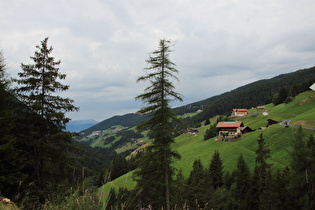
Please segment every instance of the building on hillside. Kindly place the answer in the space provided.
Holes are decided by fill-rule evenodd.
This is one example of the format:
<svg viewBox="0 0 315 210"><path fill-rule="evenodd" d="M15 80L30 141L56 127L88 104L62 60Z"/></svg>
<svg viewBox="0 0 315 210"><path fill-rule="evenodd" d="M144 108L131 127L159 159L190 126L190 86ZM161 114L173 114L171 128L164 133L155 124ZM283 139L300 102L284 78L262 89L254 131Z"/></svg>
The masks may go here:
<svg viewBox="0 0 315 210"><path fill-rule="evenodd" d="M241 130L242 134L248 133L253 131L250 127L246 126L245 127L241 127Z"/></svg>
<svg viewBox="0 0 315 210"><path fill-rule="evenodd" d="M197 136L199 132L200 131L196 128L189 128L186 130L186 134L187 133L193 136Z"/></svg>
<svg viewBox="0 0 315 210"><path fill-rule="evenodd" d="M315 83L309 87L311 90L315 91Z"/></svg>
<svg viewBox="0 0 315 210"><path fill-rule="evenodd" d="M260 110L266 109L266 107L264 106L257 106L256 109L257 111Z"/></svg>
<svg viewBox="0 0 315 210"><path fill-rule="evenodd" d="M253 130L249 127L244 125L241 121L222 121L224 122L219 122L216 127L218 129L219 137L220 140L227 139L231 139L236 138L241 135L245 133L252 132Z"/></svg>
<svg viewBox="0 0 315 210"><path fill-rule="evenodd" d="M279 122L271 119L266 120L269 122L267 124L266 127L272 126L270 125L276 124Z"/></svg>
<svg viewBox="0 0 315 210"><path fill-rule="evenodd" d="M248 115L248 110L246 109L233 109L231 116L232 117L243 117Z"/></svg>
<svg viewBox="0 0 315 210"><path fill-rule="evenodd" d="M269 113L266 111L265 111L261 114L264 116L268 115Z"/></svg>
<svg viewBox="0 0 315 210"><path fill-rule="evenodd" d="M231 121L233 122L227 121L222 121L224 122L219 122L216 127L218 129L219 137L220 139L226 137L234 137L238 135L241 135L241 127L244 127L243 123L240 121Z"/></svg>

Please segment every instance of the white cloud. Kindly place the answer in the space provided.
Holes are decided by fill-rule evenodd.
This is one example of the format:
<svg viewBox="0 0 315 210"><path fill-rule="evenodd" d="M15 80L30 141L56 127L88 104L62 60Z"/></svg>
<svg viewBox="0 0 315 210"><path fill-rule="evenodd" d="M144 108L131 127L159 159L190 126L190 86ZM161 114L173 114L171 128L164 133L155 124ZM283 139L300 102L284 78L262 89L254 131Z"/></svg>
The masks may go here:
<svg viewBox="0 0 315 210"><path fill-rule="evenodd" d="M142 75L149 53L158 47L159 40L164 38L173 40L176 44L170 58L178 65L180 83L175 82L176 90L184 95L184 102L191 103L232 89L256 80L270 78L279 74L313 66L315 55L315 30L314 13L315 3L311 0L296 1L292 0L224 0L220 1L164 0L160 1L144 0L129 1L121 0L73 0L65 1L13 0L0 2L1 11L0 16L0 46L4 51L9 67L8 72L14 77L20 70L20 62L29 63L36 47L44 37L49 36L49 44L54 47L53 56L61 60L60 71L68 75L65 82L70 85L70 90L62 94L75 100L75 104L81 107L81 112L70 114L75 119L86 119L93 118L99 120L139 108L142 103L134 101L134 97L143 91L146 84L136 83L137 76Z"/></svg>

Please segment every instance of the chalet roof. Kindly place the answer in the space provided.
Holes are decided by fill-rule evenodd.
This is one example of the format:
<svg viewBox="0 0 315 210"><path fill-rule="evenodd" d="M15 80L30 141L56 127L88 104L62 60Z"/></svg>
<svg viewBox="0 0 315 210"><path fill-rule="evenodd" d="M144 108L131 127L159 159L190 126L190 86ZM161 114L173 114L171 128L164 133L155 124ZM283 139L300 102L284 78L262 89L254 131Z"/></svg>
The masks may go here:
<svg viewBox="0 0 315 210"><path fill-rule="evenodd" d="M248 112L248 110L246 109L233 109L233 112Z"/></svg>
<svg viewBox="0 0 315 210"><path fill-rule="evenodd" d="M216 127L217 128L231 128L244 127L243 123L240 121L222 121L224 122L219 122Z"/></svg>
<svg viewBox="0 0 315 210"><path fill-rule="evenodd" d="M246 130L249 132L252 132L253 131L250 127L246 126L245 127L241 127L240 129L242 132Z"/></svg>
<svg viewBox="0 0 315 210"><path fill-rule="evenodd" d="M272 119L271 119L266 120L270 123L274 123L275 124L279 122Z"/></svg>

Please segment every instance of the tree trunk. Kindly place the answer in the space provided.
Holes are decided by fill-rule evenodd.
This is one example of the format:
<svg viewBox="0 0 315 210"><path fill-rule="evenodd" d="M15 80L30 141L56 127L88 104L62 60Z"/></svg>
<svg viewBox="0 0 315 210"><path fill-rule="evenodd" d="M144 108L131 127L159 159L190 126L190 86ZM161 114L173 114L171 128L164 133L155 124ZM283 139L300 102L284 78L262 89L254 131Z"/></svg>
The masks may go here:
<svg viewBox="0 0 315 210"><path fill-rule="evenodd" d="M170 205L169 190L169 183L168 172L169 174L168 169L168 164L167 149L167 145L168 144L164 143L164 167L165 165L164 171L164 175L165 191L165 204L166 210L169 210L170 209Z"/></svg>

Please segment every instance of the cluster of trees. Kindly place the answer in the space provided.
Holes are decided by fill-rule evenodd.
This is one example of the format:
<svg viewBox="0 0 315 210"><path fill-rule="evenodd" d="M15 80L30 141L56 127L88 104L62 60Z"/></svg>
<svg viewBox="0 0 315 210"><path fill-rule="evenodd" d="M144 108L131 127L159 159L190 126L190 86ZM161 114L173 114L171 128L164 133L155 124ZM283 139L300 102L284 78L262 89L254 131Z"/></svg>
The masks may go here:
<svg viewBox="0 0 315 210"><path fill-rule="evenodd" d="M75 188L82 183L82 168L85 168L85 176L95 174L103 164L108 155L101 155L102 152L85 147L72 139L73 134L69 132L65 132L65 125L70 119L65 116L66 112L75 111L79 108L73 105L73 100L60 97L56 92L65 91L70 87L67 85L63 85L60 81L65 79L66 75L60 73L58 67L60 60L56 61L51 55L53 48L47 46L48 38L45 38L40 45L36 46L37 49L32 57L33 64L21 64L22 71L19 74L19 78L12 80L17 84L15 89L11 88L12 79L6 74L6 65L3 53L0 54L0 147L0 167L1 171L0 178L0 194L9 198L26 208L38 208L47 202L58 202L65 197L71 187Z"/></svg>
<svg viewBox="0 0 315 210"><path fill-rule="evenodd" d="M121 136L120 142L121 141L122 141L126 142L131 141L135 139L142 138L144 137L143 134L139 133L141 132L136 132L133 130L124 130L120 131L116 136L118 137Z"/></svg>
<svg viewBox="0 0 315 210"><path fill-rule="evenodd" d="M136 132L133 130L122 130L117 133L116 136L110 136L104 139L104 145L111 144L110 150L113 151L116 149L129 142L133 143L132 142L137 139L145 137L144 136L144 135L138 132ZM126 156L130 154L133 150L129 150L124 152L124 156ZM117 140L116 142L116 138L120 138Z"/></svg>
<svg viewBox="0 0 315 210"><path fill-rule="evenodd" d="M276 105L283 103L288 103L293 100L294 97L300 93L305 91L309 89L309 88L315 81L315 79L311 80L311 79L306 83L299 84L295 83L289 90L287 87L281 87L277 93L275 94L274 95L272 101L273 104Z"/></svg>
<svg viewBox="0 0 315 210"><path fill-rule="evenodd" d="M242 154L239 155L235 171L229 172L227 169L224 174L223 165L219 151L215 151L209 164L208 169L204 167L199 159L195 160L188 179L185 179L181 170L178 171L175 179L171 181L171 195L170 206L186 209L197 209L201 208L218 209L298 209L314 209L315 205L315 196L314 192L315 188L315 144L313 134L306 139L301 127L297 130L293 143L293 148L290 154L291 159L290 165L282 170L273 171L268 161L270 157L270 150L264 139L262 133L257 140L258 146L256 152L255 167L253 171L250 170ZM145 192L147 204L146 204L158 209L163 206L162 200L160 203L150 202L155 200L162 195L151 183L145 183L149 186L141 188L137 188L133 191L128 191L125 189L120 189L118 194L112 189L107 209L121 205L133 208L137 208L144 198L140 197L141 193Z"/></svg>

